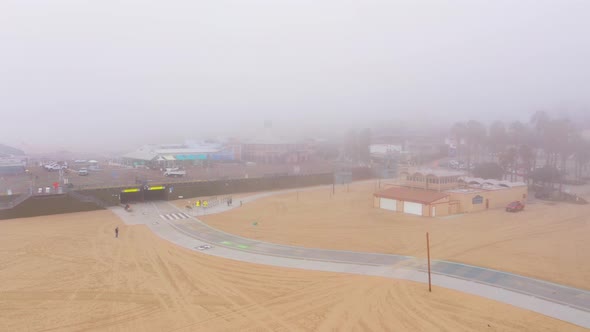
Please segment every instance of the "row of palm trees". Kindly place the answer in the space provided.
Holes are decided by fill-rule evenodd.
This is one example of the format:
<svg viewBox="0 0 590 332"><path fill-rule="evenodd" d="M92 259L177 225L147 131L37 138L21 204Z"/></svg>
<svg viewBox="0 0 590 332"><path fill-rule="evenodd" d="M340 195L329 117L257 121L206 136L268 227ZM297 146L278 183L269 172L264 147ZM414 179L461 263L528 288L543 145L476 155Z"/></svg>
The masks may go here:
<svg viewBox="0 0 590 332"><path fill-rule="evenodd" d="M454 124L451 129L451 134L457 142L457 158L466 159L468 166L473 162L490 161L498 163L511 180L516 180L516 170L521 169L523 178L528 181L532 171L540 167L547 167L559 170L563 178L567 170L568 163L574 162L574 178L580 180L590 164L590 142L582 136L581 130L568 119L560 118L553 118L543 111L534 113L528 124L517 121L507 124L497 120L488 127L476 121L460 122Z"/></svg>

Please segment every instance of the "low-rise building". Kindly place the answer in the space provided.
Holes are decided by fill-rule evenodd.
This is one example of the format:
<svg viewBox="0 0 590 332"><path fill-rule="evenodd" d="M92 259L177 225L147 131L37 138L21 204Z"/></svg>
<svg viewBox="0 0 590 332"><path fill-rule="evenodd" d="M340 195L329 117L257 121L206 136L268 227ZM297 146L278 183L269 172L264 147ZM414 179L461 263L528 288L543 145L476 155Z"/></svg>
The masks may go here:
<svg viewBox="0 0 590 332"><path fill-rule="evenodd" d="M464 177L465 173L456 171L440 169L418 169L416 170L401 171L400 174L403 186L407 187L438 191L442 191L459 187L460 178Z"/></svg>
<svg viewBox="0 0 590 332"><path fill-rule="evenodd" d="M122 156L122 163L136 167L143 166L154 168L162 168L195 165L208 161L214 161L218 162L227 161L233 161L238 159L239 151L235 146L226 146L219 144L160 144L158 145L145 145L134 151L126 154Z"/></svg>
<svg viewBox="0 0 590 332"><path fill-rule="evenodd" d="M388 210L421 216L436 216L437 209L440 211L448 207L450 200L447 193L421 189L401 187L391 187L374 194L374 206L380 208Z"/></svg>
<svg viewBox="0 0 590 332"><path fill-rule="evenodd" d="M13 175L24 174L26 171L26 166L28 161L28 157L26 155L22 150L1 144L0 145L0 176L5 175Z"/></svg>
<svg viewBox="0 0 590 332"><path fill-rule="evenodd" d="M503 208L512 201L527 201L528 189L526 183L482 179L466 177L457 172L433 170L420 170L404 174L401 183L393 185L385 185L385 189L374 194L374 206L383 209L415 215L432 217L474 212L497 208Z"/></svg>
<svg viewBox="0 0 590 332"><path fill-rule="evenodd" d="M22 162L17 160L13 161L7 160L2 160L4 161L0 161L0 176L9 175L16 175L23 174L26 172L26 168L24 163Z"/></svg>
<svg viewBox="0 0 590 332"><path fill-rule="evenodd" d="M304 162L309 160L311 152L310 147L304 142L299 142L292 140L287 140L276 136L271 133L270 125L267 125L265 129L255 138L245 141L242 145L242 155L245 161L273 164L296 163Z"/></svg>

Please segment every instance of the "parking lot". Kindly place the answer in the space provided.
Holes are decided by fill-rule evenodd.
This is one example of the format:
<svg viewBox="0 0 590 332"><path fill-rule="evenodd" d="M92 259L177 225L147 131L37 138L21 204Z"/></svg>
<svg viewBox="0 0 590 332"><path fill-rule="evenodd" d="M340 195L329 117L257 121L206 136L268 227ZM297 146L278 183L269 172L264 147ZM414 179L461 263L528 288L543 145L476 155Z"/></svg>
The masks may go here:
<svg viewBox="0 0 590 332"><path fill-rule="evenodd" d="M299 172L295 172L294 165L259 164L248 166L244 163L220 164L215 164L209 167L193 166L185 168L187 174L182 177L166 177L161 170L138 168L132 168L100 162L98 170L90 170L88 175L84 176L78 175L78 170L87 166L77 166L72 162L67 170L63 172L63 177L60 181L59 171L48 171L39 166L32 166L28 168L28 173L21 175L4 176L0 178L0 195L6 195L9 191L13 194L26 193L32 188L33 193L38 193L40 187L45 193L45 188L50 187L50 193L54 193L53 184L57 182L62 186L68 185L74 189L81 189L131 185L142 183L185 182L189 181L261 177L275 175L313 174L318 173L332 172L331 162L321 161L310 161L305 163L298 164Z"/></svg>

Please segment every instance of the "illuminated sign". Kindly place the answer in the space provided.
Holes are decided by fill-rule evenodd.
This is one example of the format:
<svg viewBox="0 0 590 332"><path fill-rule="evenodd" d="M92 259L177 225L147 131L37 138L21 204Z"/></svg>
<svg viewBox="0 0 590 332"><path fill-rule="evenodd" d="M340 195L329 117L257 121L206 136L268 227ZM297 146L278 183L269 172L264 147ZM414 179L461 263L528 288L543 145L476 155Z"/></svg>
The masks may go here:
<svg viewBox="0 0 590 332"><path fill-rule="evenodd" d="M163 186L152 186L147 189L149 190L163 190L166 188Z"/></svg>
<svg viewBox="0 0 590 332"><path fill-rule="evenodd" d="M121 192L125 193L138 192L140 191L139 188L132 188L130 189L125 189Z"/></svg>

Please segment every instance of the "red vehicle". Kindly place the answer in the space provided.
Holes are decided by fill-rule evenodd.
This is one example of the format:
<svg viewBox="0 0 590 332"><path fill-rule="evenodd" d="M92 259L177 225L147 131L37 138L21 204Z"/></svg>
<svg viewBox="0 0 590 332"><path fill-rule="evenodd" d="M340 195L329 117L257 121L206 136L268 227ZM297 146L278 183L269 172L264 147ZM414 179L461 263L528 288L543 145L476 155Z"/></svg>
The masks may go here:
<svg viewBox="0 0 590 332"><path fill-rule="evenodd" d="M525 206L524 205L522 202L518 201L513 201L515 202L511 202L506 208L506 211L509 212L518 212L523 210Z"/></svg>

